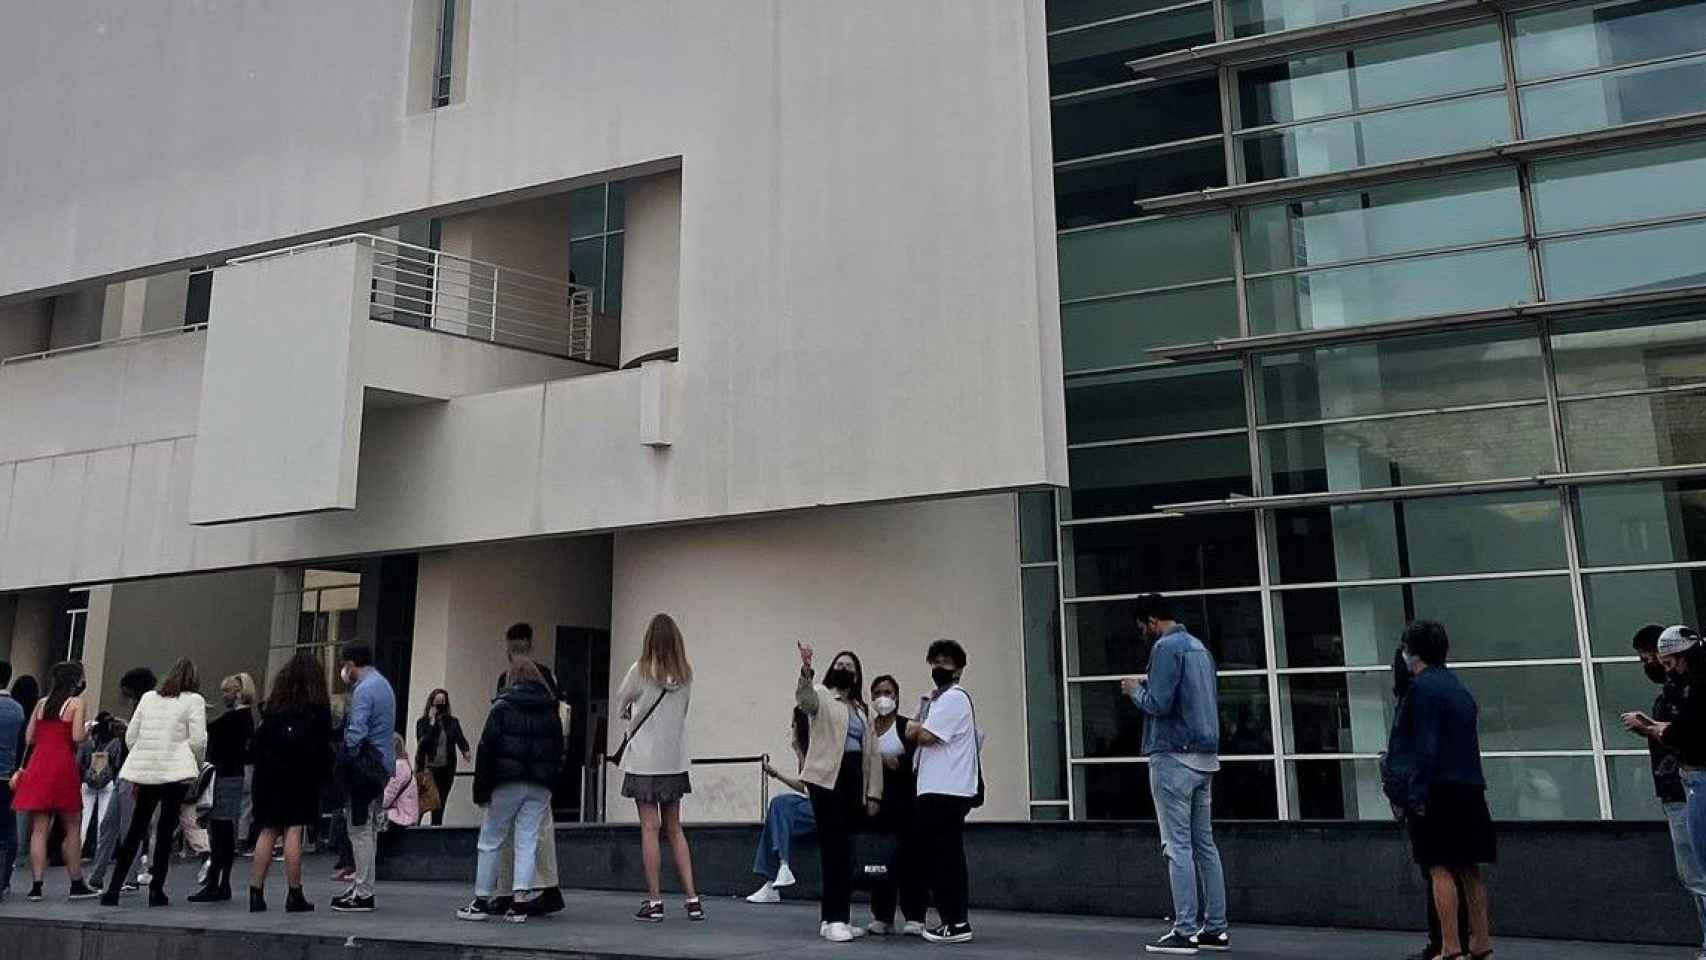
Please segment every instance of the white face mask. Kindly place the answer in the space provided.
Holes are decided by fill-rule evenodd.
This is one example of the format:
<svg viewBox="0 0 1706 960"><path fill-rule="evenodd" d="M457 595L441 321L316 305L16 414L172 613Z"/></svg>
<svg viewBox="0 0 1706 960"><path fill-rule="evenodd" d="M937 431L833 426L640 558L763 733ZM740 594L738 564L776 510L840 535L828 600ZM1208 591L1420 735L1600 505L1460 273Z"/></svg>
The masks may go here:
<svg viewBox="0 0 1706 960"><path fill-rule="evenodd" d="M894 713L897 708L897 703L894 698L886 696L880 696L874 699L873 703L879 715L887 716Z"/></svg>

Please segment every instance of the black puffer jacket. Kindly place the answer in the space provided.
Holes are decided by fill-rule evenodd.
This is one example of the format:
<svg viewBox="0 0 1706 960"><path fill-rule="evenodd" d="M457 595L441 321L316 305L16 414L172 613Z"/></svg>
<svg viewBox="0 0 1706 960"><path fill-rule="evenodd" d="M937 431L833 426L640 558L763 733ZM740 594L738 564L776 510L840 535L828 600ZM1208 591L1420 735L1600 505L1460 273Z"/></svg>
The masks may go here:
<svg viewBox="0 0 1706 960"><path fill-rule="evenodd" d="M494 702L485 724L477 749L473 794L476 803L483 805L489 802L495 789L503 783L528 782L551 788L559 777L564 751L564 740L555 698L542 683L524 683L508 687Z"/></svg>

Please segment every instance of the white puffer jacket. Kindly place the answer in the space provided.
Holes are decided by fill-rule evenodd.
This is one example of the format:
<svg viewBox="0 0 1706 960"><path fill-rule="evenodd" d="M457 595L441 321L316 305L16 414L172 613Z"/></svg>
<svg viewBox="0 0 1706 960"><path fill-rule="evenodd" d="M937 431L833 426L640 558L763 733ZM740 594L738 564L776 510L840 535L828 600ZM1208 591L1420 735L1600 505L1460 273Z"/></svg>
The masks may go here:
<svg viewBox="0 0 1706 960"><path fill-rule="evenodd" d="M137 785L159 785L192 780L198 776L207 743L206 706L203 696L196 693L185 693L168 699L150 690L141 699L126 731L126 738L129 754L120 774L121 779Z"/></svg>

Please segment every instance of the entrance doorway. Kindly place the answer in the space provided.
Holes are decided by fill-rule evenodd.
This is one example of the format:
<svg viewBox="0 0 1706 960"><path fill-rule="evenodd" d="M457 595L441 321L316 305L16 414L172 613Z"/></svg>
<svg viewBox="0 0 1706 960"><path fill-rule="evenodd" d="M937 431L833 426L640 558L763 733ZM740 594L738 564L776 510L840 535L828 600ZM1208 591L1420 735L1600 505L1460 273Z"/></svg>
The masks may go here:
<svg viewBox="0 0 1706 960"><path fill-rule="evenodd" d="M596 822L602 818L601 769L607 741L610 663L610 633L608 629L560 626L556 630L555 670L562 695L570 706L572 719L565 764L554 797L556 820L572 822Z"/></svg>

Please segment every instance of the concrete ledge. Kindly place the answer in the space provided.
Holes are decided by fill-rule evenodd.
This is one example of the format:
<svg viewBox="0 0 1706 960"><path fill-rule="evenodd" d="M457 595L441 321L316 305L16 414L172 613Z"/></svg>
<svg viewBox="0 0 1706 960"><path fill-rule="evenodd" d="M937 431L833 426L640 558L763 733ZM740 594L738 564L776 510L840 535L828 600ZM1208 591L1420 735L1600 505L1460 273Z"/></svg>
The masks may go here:
<svg viewBox="0 0 1706 960"><path fill-rule="evenodd" d="M1668 829L1661 823L1592 822L1502 823L1499 828L1500 863L1490 870L1496 934L1509 936L1687 944L1700 942L1694 911L1675 879ZM1421 929L1425 918L1423 885L1402 832L1392 823L1224 823L1215 826L1227 873L1230 912L1234 922L1378 929ZM1171 909L1166 873L1154 823L1026 823L973 823L967 829L973 908L1125 917L1166 915ZM637 828L631 825L560 826L557 833L562 885L595 891L643 889ZM467 881L473 874L475 830L426 828L398 835L379 868L384 879ZM689 826L697 883L706 895L745 894L758 884L750 869L760 830L755 823ZM818 895L816 846L806 841L791 860L800 884L788 896L811 899ZM1611 909L1632 896L1643 904L1640 910ZM861 840L865 858L874 855L876 838ZM666 861L665 882L673 881Z"/></svg>

